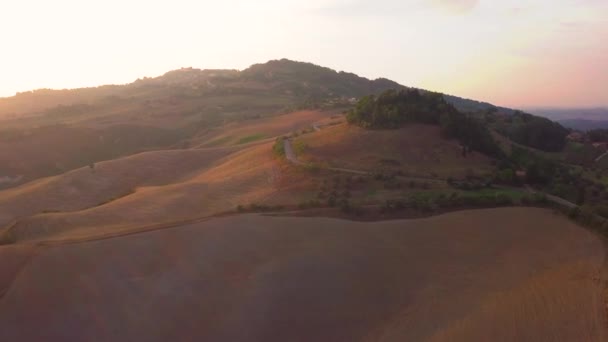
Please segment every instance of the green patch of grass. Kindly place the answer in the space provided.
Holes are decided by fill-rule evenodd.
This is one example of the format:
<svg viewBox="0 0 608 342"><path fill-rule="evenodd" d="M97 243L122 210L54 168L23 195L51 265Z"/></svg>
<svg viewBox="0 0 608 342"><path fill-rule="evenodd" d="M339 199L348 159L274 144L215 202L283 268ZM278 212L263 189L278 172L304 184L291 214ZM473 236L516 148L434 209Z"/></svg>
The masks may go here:
<svg viewBox="0 0 608 342"><path fill-rule="evenodd" d="M285 207L281 205L266 205L254 203L253 203L248 206L238 205L236 209L237 209L237 212L272 212L281 211L285 209Z"/></svg>
<svg viewBox="0 0 608 342"><path fill-rule="evenodd" d="M217 147L225 144L234 138L231 136L226 136L213 140L203 146L208 147Z"/></svg>
<svg viewBox="0 0 608 342"><path fill-rule="evenodd" d="M377 189L371 188L369 190L368 188L366 192L365 193L365 197L373 197L377 195L378 191Z"/></svg>
<svg viewBox="0 0 608 342"><path fill-rule="evenodd" d="M521 190L513 189L498 189L486 188L480 190L469 192L465 192L464 194L468 193L474 195L480 196L487 195L505 195L515 200L518 200L522 198L525 194L525 192Z"/></svg>
<svg viewBox="0 0 608 342"><path fill-rule="evenodd" d="M307 147L307 145L304 141L300 140L296 140L293 145L293 150L295 155L298 156L299 156L306 151Z"/></svg>
<svg viewBox="0 0 608 342"><path fill-rule="evenodd" d="M478 206L495 205L507 205L525 202L533 202L524 191L513 189L497 189L487 188L474 191L451 191L437 190L421 191L415 192L410 195L410 200L414 202L435 203L447 205L447 204L480 205Z"/></svg>
<svg viewBox="0 0 608 342"><path fill-rule="evenodd" d="M238 144L236 145L244 144L256 141L261 140L267 137L265 134L257 133L259 134L255 134L243 137L238 140L236 144Z"/></svg>
<svg viewBox="0 0 608 342"><path fill-rule="evenodd" d="M581 150L584 148L584 144L576 142L569 142L566 146L566 150L574 151L576 152Z"/></svg>
<svg viewBox="0 0 608 342"><path fill-rule="evenodd" d="M16 242L16 236L13 229L13 224L1 230L0 231L0 245L5 245L12 244Z"/></svg>
<svg viewBox="0 0 608 342"><path fill-rule="evenodd" d="M285 157L285 153L284 144L285 137L280 137L276 139L272 149L273 149L273 153L277 156L282 158Z"/></svg>

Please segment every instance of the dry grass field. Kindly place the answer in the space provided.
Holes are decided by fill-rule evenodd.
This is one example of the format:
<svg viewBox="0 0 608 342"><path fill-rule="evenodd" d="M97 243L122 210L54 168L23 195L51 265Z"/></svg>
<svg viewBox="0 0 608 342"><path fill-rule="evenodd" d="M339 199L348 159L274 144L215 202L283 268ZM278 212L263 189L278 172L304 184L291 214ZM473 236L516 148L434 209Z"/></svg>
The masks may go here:
<svg viewBox="0 0 608 342"><path fill-rule="evenodd" d="M275 137L293 131L308 128L314 123L325 119L331 116L334 112L320 111L299 111L291 113L272 117L234 123L223 126L200 135L191 140L191 145L202 147L227 146Z"/></svg>
<svg viewBox="0 0 608 342"><path fill-rule="evenodd" d="M41 127L11 131L3 127L0 131L0 176L19 177L22 183L39 178L60 174L93 163L116 158L148 150L160 149L173 144L180 138L177 131L149 126L135 125L122 125L98 130L82 127L55 125L46 127ZM0 189L7 186L0 181Z"/></svg>
<svg viewBox="0 0 608 342"><path fill-rule="evenodd" d="M17 218L45 212L58 212L75 211L97 206L104 203L132 194L140 187L165 185L191 177L211 167L222 158L238 150L237 148L218 148L214 149L157 151L147 152L96 164L93 170L88 167L84 167L64 174L34 181L15 188L0 191L0 225Z"/></svg>
<svg viewBox="0 0 608 342"><path fill-rule="evenodd" d="M367 130L343 123L338 125L329 126L318 132L300 136L294 141L294 146L301 145L303 151L298 158L302 160L329 166L349 169L373 171L381 169L391 169L400 170L406 174L428 177L435 176L442 178L463 176L471 170L476 173L482 174L491 168L489 159L478 153L470 153L466 158L462 156L461 149L457 141L447 140L441 137L440 128L436 126L417 124L412 124L396 130Z"/></svg>
<svg viewBox="0 0 608 342"><path fill-rule="evenodd" d="M271 217L252 214L227 217L170 229L98 241L34 249L17 246L0 247L0 288L7 290L0 300L0 341L30 340L99 341L411 341L604 341L608 339L601 278L604 256L603 244L596 236L546 209L506 208L457 212L425 219L362 223L322 218Z"/></svg>
<svg viewBox="0 0 608 342"><path fill-rule="evenodd" d="M271 195L281 188L285 194L285 187L292 187L288 180L299 173L285 167L273 155L270 142L252 140L242 144L228 140L219 147L151 151L95 164L94 169L84 167L56 176L36 180L14 188L0 191L0 228L15 219L19 221L15 228L16 237L20 241L73 238L117 232L179 220L208 216L235 209L238 204L273 201ZM293 128L310 128L312 123L332 116L331 112L301 111L266 119L251 120L235 125L228 124L221 132L231 132L236 139L250 136L255 132L269 137L282 134ZM298 184L306 184L305 177L300 174Z"/></svg>
<svg viewBox="0 0 608 342"><path fill-rule="evenodd" d="M72 211L43 213L19 219L18 223L14 228L18 241L70 239L124 232L146 226L212 215L222 212L234 210L238 204L260 201L275 192L275 172L279 172L276 160L270 151L270 143L253 146L241 151L230 154L223 153L227 149L213 149L216 153L213 160L205 160L209 163L196 169L189 168L187 176L167 184L155 184L145 183L127 195L100 205ZM192 154L205 150L190 150ZM177 169L174 164L166 168Z"/></svg>

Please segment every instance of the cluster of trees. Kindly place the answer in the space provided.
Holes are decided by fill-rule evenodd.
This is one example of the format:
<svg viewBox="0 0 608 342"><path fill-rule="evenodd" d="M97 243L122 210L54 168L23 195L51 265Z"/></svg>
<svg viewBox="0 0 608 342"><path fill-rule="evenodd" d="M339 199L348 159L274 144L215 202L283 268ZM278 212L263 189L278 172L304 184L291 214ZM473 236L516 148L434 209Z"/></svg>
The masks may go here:
<svg viewBox="0 0 608 342"><path fill-rule="evenodd" d="M601 203L608 198L608 192L603 184L595 184L583 174L583 170L570 167L555 160L550 159L530 150L523 148L514 146L511 153L510 159L501 161L497 166L497 170L495 180L500 183L515 185L519 185L522 181L526 184L532 185L545 191L579 205L586 204L596 204ZM520 179L514 176L514 170L525 170L525 179Z"/></svg>
<svg viewBox="0 0 608 342"><path fill-rule="evenodd" d="M520 144L535 148L543 151L552 152L557 152L562 151L566 144L566 138L569 133L569 131L558 123L545 118L540 117L518 111L516 111L506 119L504 125L500 125L496 128L500 133L508 137L512 140Z"/></svg>
<svg viewBox="0 0 608 342"><path fill-rule="evenodd" d="M544 195L539 194L523 195L507 191L502 191L498 190L493 192L474 192L460 193L456 192L450 193L422 193L414 194L410 199L393 199L385 201L381 208L381 212L386 213L394 213L409 208L415 209L424 212L431 212L443 209L448 209L472 206L479 207L492 207L509 206L514 204L518 204L526 206L543 206L549 203Z"/></svg>
<svg viewBox="0 0 608 342"><path fill-rule="evenodd" d="M608 142L608 129L594 129L587 132L587 136L592 143L599 142Z"/></svg>
<svg viewBox="0 0 608 342"><path fill-rule="evenodd" d="M284 143L284 139L285 141L286 137L279 137L277 138L276 138L272 148L275 155L279 157L283 157L285 156Z"/></svg>
<svg viewBox="0 0 608 342"><path fill-rule="evenodd" d="M370 128L397 128L407 123L417 122L418 123L439 124L441 113L447 112L455 109L445 101L441 94L431 93L426 93L422 94L416 90L388 90L377 96L369 95L361 98L354 108L348 113L347 118L351 123L355 123L363 127Z"/></svg>
<svg viewBox="0 0 608 342"><path fill-rule="evenodd" d="M408 123L420 123L440 125L444 134L448 137L458 139L465 146L465 150L475 150L491 156L497 157L502 156L502 152L484 123L473 117L468 116L460 112L452 105L447 102L441 93L421 92L417 90L388 90L377 96L371 95L363 97L347 115L347 121L365 128L398 128Z"/></svg>
<svg viewBox="0 0 608 342"><path fill-rule="evenodd" d="M285 209L285 207L281 205L268 205L253 203L249 204L251 205L246 206L242 205L238 205L236 209L237 209L237 211L242 213L245 212L252 212L256 213L265 212L274 212L281 211Z"/></svg>
<svg viewBox="0 0 608 342"><path fill-rule="evenodd" d="M516 171L519 170L525 171L525 183L534 185L545 186L554 182L555 178L560 172L564 172L563 167L557 162L542 156L528 149L516 146L512 146L511 154L508 159L503 159L498 163L495 178L497 182L504 184L518 185L521 180L516 177Z"/></svg>

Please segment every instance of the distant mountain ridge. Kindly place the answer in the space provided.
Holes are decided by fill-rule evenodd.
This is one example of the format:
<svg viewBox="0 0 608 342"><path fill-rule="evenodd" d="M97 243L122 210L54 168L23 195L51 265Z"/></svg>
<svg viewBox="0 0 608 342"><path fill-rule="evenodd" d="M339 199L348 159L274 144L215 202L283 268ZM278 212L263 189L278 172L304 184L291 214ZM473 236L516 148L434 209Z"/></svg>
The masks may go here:
<svg viewBox="0 0 608 342"><path fill-rule="evenodd" d="M562 120L581 119L593 121L608 121L608 108L600 107L594 108L529 108L528 111L535 114L549 118L553 120Z"/></svg>
<svg viewBox="0 0 608 342"><path fill-rule="evenodd" d="M376 94L389 89L410 88L385 78L371 80L352 73L337 71L310 63L282 59L254 65L242 71L234 70L204 70L193 68L186 68L170 71L159 77L139 79L132 83L124 85L108 85L97 87L66 90L57 90L43 89L20 93L12 97L0 98L0 117L10 115L14 117L41 112L60 105L67 106L78 104L94 105L98 103L115 99L123 99L151 101L172 96L188 98L240 93L287 97L286 102L296 106L336 98L355 98L370 94ZM491 104L445 94L446 99L461 111L476 111L494 108L510 111L509 109L496 107Z"/></svg>
<svg viewBox="0 0 608 342"><path fill-rule="evenodd" d="M595 129L604 129L608 128L608 120L591 120L580 118L575 119L566 119L558 120L556 121L565 127L581 131L587 131Z"/></svg>
<svg viewBox="0 0 608 342"><path fill-rule="evenodd" d="M531 108L527 110L534 114L548 118L557 122L568 128L584 131L602 128L608 128L608 108L597 107L599 108Z"/></svg>

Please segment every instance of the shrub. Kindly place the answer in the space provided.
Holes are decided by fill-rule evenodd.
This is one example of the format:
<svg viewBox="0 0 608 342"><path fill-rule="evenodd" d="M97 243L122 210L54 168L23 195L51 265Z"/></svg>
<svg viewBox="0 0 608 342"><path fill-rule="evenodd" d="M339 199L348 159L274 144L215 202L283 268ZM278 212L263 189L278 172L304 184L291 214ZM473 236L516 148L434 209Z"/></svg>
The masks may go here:
<svg viewBox="0 0 608 342"><path fill-rule="evenodd" d="M599 229L602 234L608 234L608 220L604 220L602 223L601 227Z"/></svg>
<svg viewBox="0 0 608 342"><path fill-rule="evenodd" d="M568 217L572 219L577 219L580 215L580 209L578 207L574 207L570 209L569 209L568 213Z"/></svg>
<svg viewBox="0 0 608 342"><path fill-rule="evenodd" d="M256 204L257 203L253 203L249 205L249 210L253 212L261 212L278 211L282 210L285 208L281 205L277 205L273 206ZM239 210L239 206L240 207L240 211L245 211L247 210L243 207L239 205L238 207L237 205L237 210Z"/></svg>
<svg viewBox="0 0 608 342"><path fill-rule="evenodd" d="M335 207L336 203L336 198L332 196L330 196L327 201L328 206L331 207Z"/></svg>
<svg viewBox="0 0 608 342"><path fill-rule="evenodd" d="M503 206L512 205L513 203L512 198L505 194L497 194L495 198L495 201L496 205Z"/></svg>
<svg viewBox="0 0 608 342"><path fill-rule="evenodd" d="M304 168L305 170L313 173L318 173L321 169L318 165L310 163L306 164L305 163Z"/></svg>
<svg viewBox="0 0 608 342"><path fill-rule="evenodd" d="M402 210L405 208L405 204L403 201L399 200L386 200L381 209L382 212L392 212Z"/></svg>
<svg viewBox="0 0 608 342"><path fill-rule="evenodd" d="M345 213L349 213L351 211L351 207L349 202L347 199L343 199L340 203L340 210Z"/></svg>
<svg viewBox="0 0 608 342"><path fill-rule="evenodd" d="M605 218L608 218L608 206L604 205L599 205L594 208L594 211L596 214Z"/></svg>
<svg viewBox="0 0 608 342"><path fill-rule="evenodd" d="M536 193L532 195L531 199L534 204L548 204L549 202L545 194Z"/></svg>
<svg viewBox="0 0 608 342"><path fill-rule="evenodd" d="M285 137L280 137L276 139L272 149L273 149L274 154L280 157L284 157L285 156L284 143Z"/></svg>

